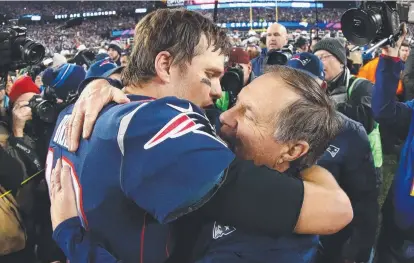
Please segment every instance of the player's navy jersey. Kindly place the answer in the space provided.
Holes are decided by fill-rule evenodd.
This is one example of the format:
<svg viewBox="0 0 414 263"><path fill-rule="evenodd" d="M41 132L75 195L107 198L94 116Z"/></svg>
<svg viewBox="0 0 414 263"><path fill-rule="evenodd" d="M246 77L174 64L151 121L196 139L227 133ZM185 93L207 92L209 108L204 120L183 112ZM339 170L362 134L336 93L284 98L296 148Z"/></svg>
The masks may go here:
<svg viewBox="0 0 414 263"><path fill-rule="evenodd" d="M96 123L90 139L81 141L78 151L74 154L67 151L66 129L73 107L66 108L60 115L51 141L47 162L46 178L49 183L51 171L58 158L62 158L63 163L70 166L76 197L78 213L83 225L97 240L105 241L104 245L107 250L123 262L163 262L168 256L174 245L174 235L170 231L170 225L157 223L168 223L202 206L215 192L221 184L226 168L234 158L233 154L216 134L203 112L196 106L186 101L171 97L156 100L139 96L131 96L132 103L120 105L108 105L101 113Z"/></svg>

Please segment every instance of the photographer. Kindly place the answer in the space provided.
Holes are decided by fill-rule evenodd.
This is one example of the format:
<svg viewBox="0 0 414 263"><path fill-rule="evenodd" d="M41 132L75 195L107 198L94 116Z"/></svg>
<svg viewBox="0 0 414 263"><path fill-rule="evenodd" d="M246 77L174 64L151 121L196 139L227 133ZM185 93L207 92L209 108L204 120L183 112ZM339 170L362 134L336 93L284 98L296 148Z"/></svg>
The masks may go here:
<svg viewBox="0 0 414 263"><path fill-rule="evenodd" d="M12 104L12 127L13 135L9 139L10 146L15 148L21 155L25 165L28 174L31 175L41 171L46 160L48 145L52 135L56 119L59 112L66 104L66 99L71 92L78 86L85 76L85 72L82 67L70 64L65 64L55 69L49 68L43 74L42 81L47 88L41 96L40 91L31 78L27 76L19 78L14 84L10 93L10 100ZM40 182L40 176L34 179L38 188L34 196L36 210L36 214L32 215L36 225L39 229L37 241L38 249L37 251L39 258L47 262L51 262L57 260L64 260L64 256L57 248L51 238L51 226L49 214L50 205L49 198L44 182Z"/></svg>
<svg viewBox="0 0 414 263"><path fill-rule="evenodd" d="M267 31L266 40L266 48L267 46L266 52L262 52L262 54L251 61L252 65L253 71L256 77L261 76L264 72L264 68L267 64L268 56L268 52L272 50L279 50L288 44L288 36L286 28L282 24L274 23L268 27Z"/></svg>
<svg viewBox="0 0 414 263"><path fill-rule="evenodd" d="M221 85L224 90L221 98L216 101L216 105L222 112L232 107L236 99L237 95L243 87L249 84L255 77L255 76L252 70L252 65L249 59L249 54L241 48L232 48L230 52L229 56L227 71L223 76L221 80Z"/></svg>
<svg viewBox="0 0 414 263"><path fill-rule="evenodd" d="M295 45L296 50L296 53L308 52L309 50L309 43L306 38L300 37L296 40L294 47Z"/></svg>

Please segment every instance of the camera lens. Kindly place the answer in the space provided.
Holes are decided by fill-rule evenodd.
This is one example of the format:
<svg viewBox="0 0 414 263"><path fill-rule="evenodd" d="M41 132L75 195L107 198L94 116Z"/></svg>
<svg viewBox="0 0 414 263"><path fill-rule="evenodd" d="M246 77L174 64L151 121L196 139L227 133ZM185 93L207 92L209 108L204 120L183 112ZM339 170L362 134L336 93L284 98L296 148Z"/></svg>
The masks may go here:
<svg viewBox="0 0 414 263"><path fill-rule="evenodd" d="M40 63L43 59L45 55L45 48L39 43L33 41L29 39L26 39L26 40L21 47L22 60L31 65Z"/></svg>
<svg viewBox="0 0 414 263"><path fill-rule="evenodd" d="M37 105L36 110L38 117L43 121L48 123L52 123L56 120L57 116L57 115L54 104L50 103L52 102L45 101L43 101Z"/></svg>
<svg viewBox="0 0 414 263"><path fill-rule="evenodd" d="M382 25L381 15L373 10L363 10L354 8L348 10L343 14L341 18L342 30L344 36L353 44L361 46L369 43L376 38L377 32L381 29Z"/></svg>

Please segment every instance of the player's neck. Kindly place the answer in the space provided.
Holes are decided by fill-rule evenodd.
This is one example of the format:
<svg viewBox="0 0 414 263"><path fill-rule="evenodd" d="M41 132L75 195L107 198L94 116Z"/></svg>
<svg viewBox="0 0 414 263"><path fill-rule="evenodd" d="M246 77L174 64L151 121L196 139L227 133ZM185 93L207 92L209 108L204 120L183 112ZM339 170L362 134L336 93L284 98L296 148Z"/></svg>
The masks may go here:
<svg viewBox="0 0 414 263"><path fill-rule="evenodd" d="M165 89L163 85L160 85L153 81L150 82L133 85L127 86L124 88L124 92L127 94L137 95L149 97L157 99L167 96L168 96L164 91Z"/></svg>

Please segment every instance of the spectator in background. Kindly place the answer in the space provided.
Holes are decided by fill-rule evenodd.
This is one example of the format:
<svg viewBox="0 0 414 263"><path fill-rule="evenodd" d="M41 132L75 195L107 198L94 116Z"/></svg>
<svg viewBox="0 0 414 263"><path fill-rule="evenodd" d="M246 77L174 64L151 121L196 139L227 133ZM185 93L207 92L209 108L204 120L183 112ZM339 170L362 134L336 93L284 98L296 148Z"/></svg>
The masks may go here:
<svg viewBox="0 0 414 263"><path fill-rule="evenodd" d="M254 45L251 45L247 46L246 50L249 55L250 60L252 60L260 55L261 52L260 47Z"/></svg>
<svg viewBox="0 0 414 263"><path fill-rule="evenodd" d="M399 56L401 60L405 63L410 53L410 47L408 43L407 42L403 42L399 51Z"/></svg>
<svg viewBox="0 0 414 263"><path fill-rule="evenodd" d="M56 68L49 68L44 71L42 78L44 85L53 88L54 91L59 99L63 101L67 99L68 95L72 92L76 91L76 90L79 85L81 81L85 79L86 72L83 68L77 65L71 64L64 64Z"/></svg>
<svg viewBox="0 0 414 263"><path fill-rule="evenodd" d="M279 50L283 48L288 42L288 36L286 28L282 24L274 23L268 27L267 31L266 40L266 53L262 52L260 56L252 60L252 65L254 74L258 77L258 76L262 75L264 71L264 67L267 63L267 52L271 50Z"/></svg>
<svg viewBox="0 0 414 263"><path fill-rule="evenodd" d="M127 53L122 53L120 60L121 66L126 66L128 62L129 58L129 54Z"/></svg>
<svg viewBox="0 0 414 263"><path fill-rule="evenodd" d="M255 77L255 76L252 70L252 64L249 58L249 54L241 48L233 48L230 52L227 69L232 68L238 70L238 74L243 76L243 83L240 83L238 88L240 89L249 84ZM223 91L221 98L216 100L216 107L222 111L226 111L232 106L233 98L230 98L230 95L228 91ZM225 73L221 80L222 85L228 75ZM233 77L230 77L230 81L233 81Z"/></svg>
<svg viewBox="0 0 414 263"><path fill-rule="evenodd" d="M117 67L117 65L111 61L107 59L102 60L98 61L91 65L86 74L85 79L87 78L94 77L99 77L103 75L104 73Z"/></svg>
<svg viewBox="0 0 414 263"><path fill-rule="evenodd" d="M311 52L314 52L314 47L321 39L321 38L317 36L313 38L312 39L310 49Z"/></svg>
<svg viewBox="0 0 414 263"><path fill-rule="evenodd" d="M108 47L108 54L112 61L114 61L119 67L121 64L121 58L122 50L121 43L118 41L111 41L111 42Z"/></svg>
<svg viewBox="0 0 414 263"><path fill-rule="evenodd" d="M381 169L383 161L382 153L381 140L378 125L373 118L371 107L371 96L373 83L365 79L353 77L346 66L347 62L345 45L337 39L331 38L324 38L315 45L313 49L315 55L324 63L325 78L328 83L327 91L330 97L335 101L337 110L349 118L362 124L370 138L375 166L377 170L379 184L381 181Z"/></svg>
<svg viewBox="0 0 414 263"><path fill-rule="evenodd" d="M296 40L295 44L296 50L297 53L308 52L309 48L309 44L308 41L304 38L302 37L300 37Z"/></svg>
<svg viewBox="0 0 414 263"><path fill-rule="evenodd" d="M0 84L0 120L2 120L5 116L6 118L6 110L4 106L4 101L6 97L6 91L5 86L4 84Z"/></svg>

